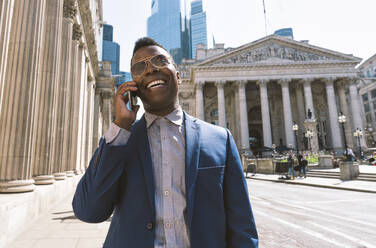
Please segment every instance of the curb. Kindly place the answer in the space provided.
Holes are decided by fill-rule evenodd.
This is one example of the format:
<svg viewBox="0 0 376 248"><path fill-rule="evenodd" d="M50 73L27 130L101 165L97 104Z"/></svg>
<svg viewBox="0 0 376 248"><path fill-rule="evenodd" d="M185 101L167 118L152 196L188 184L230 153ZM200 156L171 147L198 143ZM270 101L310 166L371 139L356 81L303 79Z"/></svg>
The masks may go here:
<svg viewBox="0 0 376 248"><path fill-rule="evenodd" d="M357 188L349 188L345 187L328 185L318 184L311 183L297 182L292 181L284 180L261 178L257 178L247 177L246 179L258 180L263 181L268 181L278 183L282 183L299 185L315 187L325 188L343 190L354 191L358 192L371 193L376 193L376 190L363 189Z"/></svg>

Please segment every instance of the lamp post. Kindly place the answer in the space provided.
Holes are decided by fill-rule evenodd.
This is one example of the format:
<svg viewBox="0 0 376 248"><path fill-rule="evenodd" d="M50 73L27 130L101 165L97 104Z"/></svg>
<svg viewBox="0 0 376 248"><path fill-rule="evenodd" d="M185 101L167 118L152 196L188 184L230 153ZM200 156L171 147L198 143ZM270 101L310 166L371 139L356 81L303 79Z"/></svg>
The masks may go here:
<svg viewBox="0 0 376 248"><path fill-rule="evenodd" d="M354 137L356 137L358 142L359 150L359 156L362 160L362 152L361 150L360 139L363 135L363 133L361 129L357 128L354 132Z"/></svg>
<svg viewBox="0 0 376 248"><path fill-rule="evenodd" d="M345 131L344 124L346 121L346 117L341 111L338 117L339 124L340 122L341 124L344 139L345 153L345 160L348 161L350 160L349 155L348 157L347 145Z"/></svg>
<svg viewBox="0 0 376 248"><path fill-rule="evenodd" d="M312 131L308 129L305 134L305 136L308 140L308 147L311 153L312 153L312 151L311 140L313 136L313 132Z"/></svg>
<svg viewBox="0 0 376 248"><path fill-rule="evenodd" d="M297 132L299 128L297 124L295 122L292 128L295 134L296 146L297 153L299 153L298 141Z"/></svg>

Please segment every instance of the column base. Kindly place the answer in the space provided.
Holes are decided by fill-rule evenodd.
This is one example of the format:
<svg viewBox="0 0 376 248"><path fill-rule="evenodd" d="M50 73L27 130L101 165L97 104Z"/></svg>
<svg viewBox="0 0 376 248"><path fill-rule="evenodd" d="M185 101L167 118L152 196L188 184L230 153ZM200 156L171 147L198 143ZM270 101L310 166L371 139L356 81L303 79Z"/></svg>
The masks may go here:
<svg viewBox="0 0 376 248"><path fill-rule="evenodd" d="M77 169L73 172L75 172L75 175L79 175L83 173L83 170L79 169Z"/></svg>
<svg viewBox="0 0 376 248"><path fill-rule="evenodd" d="M54 179L58 181L59 180L65 180L66 178L66 173L64 172L60 172L52 174L54 175Z"/></svg>
<svg viewBox="0 0 376 248"><path fill-rule="evenodd" d="M53 184L55 181L54 175L41 175L37 176L33 177L33 178L35 181L35 185L44 185Z"/></svg>
<svg viewBox="0 0 376 248"><path fill-rule="evenodd" d="M29 179L27 180L18 180L4 181L0 182L0 193L14 193L29 192L34 190L35 188L35 184L34 186L35 181L33 179Z"/></svg>
<svg viewBox="0 0 376 248"><path fill-rule="evenodd" d="M67 177L73 177L75 174L73 170L69 170L71 171L67 171L66 174Z"/></svg>

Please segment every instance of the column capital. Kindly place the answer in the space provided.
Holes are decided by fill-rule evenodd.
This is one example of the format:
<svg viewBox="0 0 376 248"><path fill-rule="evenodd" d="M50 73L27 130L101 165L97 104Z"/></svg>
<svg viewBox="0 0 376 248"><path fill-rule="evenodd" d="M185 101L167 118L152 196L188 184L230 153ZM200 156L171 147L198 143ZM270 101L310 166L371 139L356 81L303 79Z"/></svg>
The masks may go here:
<svg viewBox="0 0 376 248"><path fill-rule="evenodd" d="M311 84L315 79L313 78L302 78L301 80L300 78L300 83L301 81L303 85L306 86L310 86Z"/></svg>
<svg viewBox="0 0 376 248"><path fill-rule="evenodd" d="M72 40L74 40L79 41L82 35L82 30L80 25L79 24L75 24L73 25L72 36Z"/></svg>
<svg viewBox="0 0 376 248"><path fill-rule="evenodd" d="M64 0L63 9L63 14L64 18L66 18L73 19L75 16L77 12L77 7L76 9L75 1L73 0Z"/></svg>
<svg viewBox="0 0 376 248"><path fill-rule="evenodd" d="M264 79L259 79L261 80L257 80L257 82L256 82L259 87L266 87L269 81L270 80Z"/></svg>
<svg viewBox="0 0 376 248"><path fill-rule="evenodd" d="M226 83L226 81L224 80L219 80L221 81L216 81L215 84L217 87L218 88L223 88Z"/></svg>
<svg viewBox="0 0 376 248"><path fill-rule="evenodd" d="M240 80L236 81L236 83L238 86L239 87L245 87L248 82L247 80Z"/></svg>
<svg viewBox="0 0 376 248"><path fill-rule="evenodd" d="M333 84L336 79L336 77L324 77L326 78L321 78L322 81L327 85L333 85Z"/></svg>
<svg viewBox="0 0 376 248"><path fill-rule="evenodd" d="M198 81L194 81L196 82L194 83L196 87L196 89L202 89L205 84L205 81L201 80L196 80Z"/></svg>
<svg viewBox="0 0 376 248"><path fill-rule="evenodd" d="M282 87L288 87L289 86L289 82L292 80L288 79L279 79L278 82Z"/></svg>

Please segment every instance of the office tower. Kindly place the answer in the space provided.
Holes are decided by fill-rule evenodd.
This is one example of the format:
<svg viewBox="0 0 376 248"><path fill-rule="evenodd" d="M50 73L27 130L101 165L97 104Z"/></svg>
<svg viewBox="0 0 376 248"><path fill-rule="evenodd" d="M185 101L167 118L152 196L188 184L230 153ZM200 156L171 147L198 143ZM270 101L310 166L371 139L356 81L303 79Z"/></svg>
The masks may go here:
<svg viewBox="0 0 376 248"><path fill-rule="evenodd" d="M131 73L122 71L120 71L119 74L123 76L119 77L120 84L117 83L116 86L117 87L121 86L119 85L125 82L132 81L132 78Z"/></svg>
<svg viewBox="0 0 376 248"><path fill-rule="evenodd" d="M118 43L114 42L113 41L113 28L111 25L105 24L103 26L103 35L102 56L102 61L110 61L111 63L111 71L113 75L119 75L120 57L120 47ZM116 80L116 85L121 84L121 81L119 77Z"/></svg>
<svg viewBox="0 0 376 248"><path fill-rule="evenodd" d="M203 10L202 0L195 0L191 2L191 15L190 19L191 25L191 50L192 58L196 58L196 46L199 44L204 44L207 48L207 33L206 14Z"/></svg>
<svg viewBox="0 0 376 248"><path fill-rule="evenodd" d="M189 50L190 41L189 36L189 32L186 15L183 11L185 8L185 4L181 4L181 0L152 0L151 5L151 15L147 21L147 36L153 38L168 50L174 59L176 63L180 63L183 58L190 58Z"/></svg>
<svg viewBox="0 0 376 248"><path fill-rule="evenodd" d="M286 37L292 39L293 39L293 29L291 28L284 28L282 29L277 30L273 33L276 35L283 36L281 37Z"/></svg>

